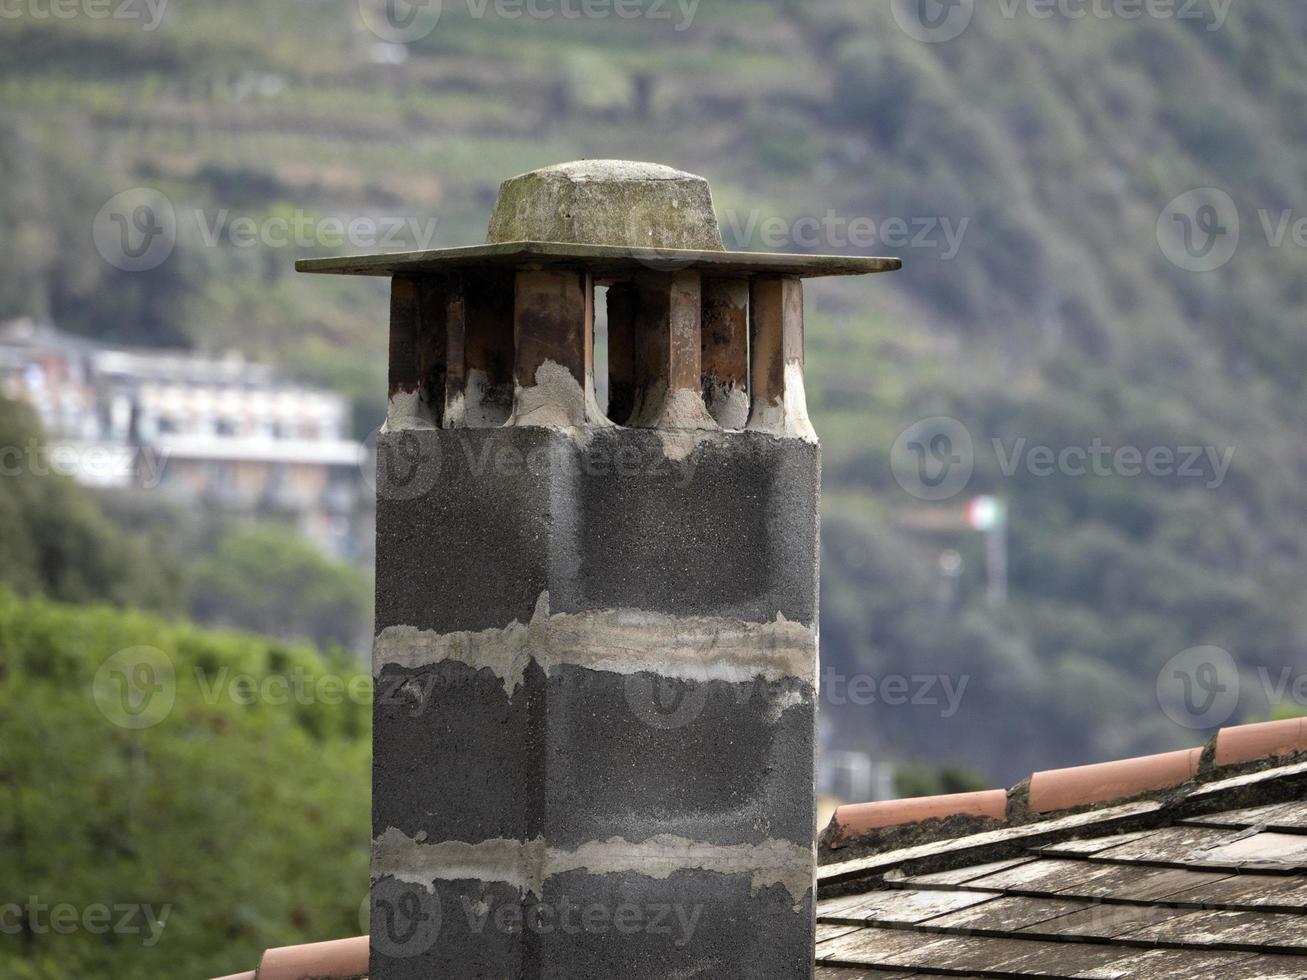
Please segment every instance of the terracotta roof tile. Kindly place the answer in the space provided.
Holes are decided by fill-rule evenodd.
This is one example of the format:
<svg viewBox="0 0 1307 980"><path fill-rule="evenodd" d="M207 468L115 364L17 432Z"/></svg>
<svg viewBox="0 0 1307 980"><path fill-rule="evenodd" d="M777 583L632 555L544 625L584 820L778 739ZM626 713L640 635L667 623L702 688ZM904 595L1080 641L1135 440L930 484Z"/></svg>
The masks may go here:
<svg viewBox="0 0 1307 980"><path fill-rule="evenodd" d="M366 980L369 967L369 936L271 949L263 954L257 971L233 975L220 980Z"/></svg>
<svg viewBox="0 0 1307 980"><path fill-rule="evenodd" d="M1198 748L1131 759L1036 773L1030 778L1029 809L1036 813L1046 813L1128 798L1153 791L1173 788L1191 780L1198 772L1203 750Z"/></svg>
<svg viewBox="0 0 1307 980"><path fill-rule="evenodd" d="M995 790L843 806L837 809L833 819L843 834L857 836L872 830L918 822L931 819L959 816L987 817L996 820L1003 820L1006 814L1007 794L1005 790Z"/></svg>
<svg viewBox="0 0 1307 980"><path fill-rule="evenodd" d="M1307 771L1301 758L1250 770L1215 770L1206 763L1172 793L1068 814L1031 818L1014 795L1011 826L981 832L953 827L954 837L926 842L891 834L874 839L875 854L825 865L819 874L817 960L819 980L951 975L986 976L1220 977L1230 980L1307 977ZM1074 774L1077 787L1155 781L1144 773L1183 774L1195 762L1161 757L1127 761L1105 776L1097 765L1050 775ZM1295 750L1282 727L1270 732L1254 725L1235 740L1262 739L1256 755L1241 761L1264 762L1271 751Z"/></svg>
<svg viewBox="0 0 1307 980"><path fill-rule="evenodd" d="M1122 822L1163 816L1171 805L1149 799L1126 801L1193 782L1184 799L1196 803L1233 794L1245 809L1230 809L1218 817L1181 818L1176 832L1186 825L1226 827L1227 822L1247 821L1267 807L1246 809L1246 797L1251 788L1293 787L1307 778L1307 766L1300 763L1241 775L1213 774L1212 768L1243 766L1307 754L1307 718L1223 728L1213 740L1211 768L1203 764L1204 748L1036 773L1030 778L1025 815L1016 809L1010 826L944 844L916 842L899 852L907 866L953 847L961 856L1002 845L998 839L1009 833L1032 844L1023 855L1004 854L998 864L976 861L975 873L982 876L1013 865L1026 877L1086 857L1074 851L1034 844L1054 834L1069 840L1086 836L1114 844L1118 839L1107 836ZM894 831L927 821L958 817L986 818L1007 823L1009 798L1019 799L1014 791L998 790L840 806L822 840L832 851L864 836L872 842L881 841L880 831ZM863 927L844 925L819 945L818 958L843 967L899 970L935 966L932 957L948 959L947 968L1013 966L1017 960L982 964L985 951L957 948L972 958L954 961L942 927L920 936L878 930L872 916ZM370 941L365 937L267 950L257 971L235 974L220 980L366 980ZM1141 955L1175 958L1177 967L1197 967L1204 956L1230 976L1252 976L1237 969L1303 970L1295 975L1307 976L1307 937L1294 937L1271 946L1292 955L1252 956L1225 942L1180 949L1156 949ZM1128 890L1156 869L1114 871L1115 865L1136 863L1126 847L1099 853L1095 870L1111 883L1110 894L1129 894L1140 903L1145 892ZM995 927L996 942L1011 943L1019 936L1016 947L994 948L999 958L1019 949L1023 966L1029 966L1022 957L1039 955L1051 939L1063 939L1056 924L1074 925L1071 916L1065 916L1036 936ZM892 854L826 868L820 877L836 884L859 876L843 870L863 863L874 880L873 864L883 877L894 863ZM1285 888L1274 904L1307 914L1307 875L1300 880L1267 879ZM1221 878L1221 872L1195 870L1196 861L1178 851L1170 885L1180 888L1192 878L1207 887L1209 878ZM1307 803L1270 807L1287 827L1307 826ZM1058 900L1101 901L1102 890L1082 894L1067 886L1057 893ZM899 952L877 953L878 943L887 936L914 953L899 963ZM1052 819L1047 815L1107 803L1120 805ZM1279 871L1302 870L1305 860L1290 854ZM958 828L943 826L933 841L953 841ZM942 877L932 887L951 886L959 872L950 869L947 881ZM1066 944L1059 941L1049 946L1054 959L1065 954ZM1141 953L1122 948L1122 965ZM1268 847L1279 846L1277 835L1263 835ZM1229 907L1250 912L1250 906L1241 899ZM881 854L895 845L882 843L871 852ZM1258 922L1270 930L1276 920L1264 917ZM819 921L832 922L829 904ZM1114 942L1106 931L1096 942ZM866 895L849 907L866 905ZM1147 832L1128 835L1152 840ZM857 976L837 970L826 975ZM1157 826L1177 826L1162 818ZM969 840L978 842L974 848L962 847ZM1235 844L1243 831L1235 828ZM1022 893L1020 901L1035 900Z"/></svg>
<svg viewBox="0 0 1307 980"><path fill-rule="evenodd" d="M917 833L912 826L934 819L968 817L1023 822L1057 812L1128 801L1155 792L1175 789L1193 781L1203 782L1214 777L1214 769L1251 765L1307 754L1307 718L1223 728L1207 746L1143 757L1035 773L1027 783L1010 790L995 789L980 792L840 806L823 834L819 845L828 853L848 848L884 847L889 841L884 834ZM941 826L922 829L934 839L945 839L953 828Z"/></svg>
<svg viewBox="0 0 1307 980"><path fill-rule="evenodd" d="M1307 751L1307 719L1289 719L1289 720L1261 723L1221 729L1217 734L1214 758L1214 764L1218 766L1242 764L1286 756Z"/></svg>

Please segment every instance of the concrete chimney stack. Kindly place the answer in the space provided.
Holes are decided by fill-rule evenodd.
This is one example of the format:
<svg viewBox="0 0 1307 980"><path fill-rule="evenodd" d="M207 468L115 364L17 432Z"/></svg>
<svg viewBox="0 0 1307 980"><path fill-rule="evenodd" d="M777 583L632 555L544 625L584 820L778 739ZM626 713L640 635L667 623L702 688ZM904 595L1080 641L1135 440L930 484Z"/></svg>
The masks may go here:
<svg viewBox="0 0 1307 980"><path fill-rule="evenodd" d="M483 247L300 262L301 271L391 276L390 411L378 443L371 978L734 978L791 980L812 975L814 924L814 724L816 707L819 450L803 399L803 277L892 271L898 260L725 252L706 181L662 165L584 160L505 181ZM607 286L609 399L602 407L594 394L595 287Z"/></svg>

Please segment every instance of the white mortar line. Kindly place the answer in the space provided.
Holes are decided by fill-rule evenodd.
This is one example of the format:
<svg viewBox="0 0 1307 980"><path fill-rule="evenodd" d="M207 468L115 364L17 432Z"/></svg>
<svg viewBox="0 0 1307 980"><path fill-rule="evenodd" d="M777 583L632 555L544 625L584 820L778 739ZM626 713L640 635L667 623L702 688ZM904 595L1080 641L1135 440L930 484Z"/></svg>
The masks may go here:
<svg viewBox="0 0 1307 980"><path fill-rule="evenodd" d="M377 677L385 666L422 667L449 661L494 672L511 696L524 682L525 673L532 659L547 673L565 665L627 675L647 672L680 680L748 683L760 678L772 683L792 678L815 686L817 631L778 615L775 622L758 624L717 617L687 618L634 610L622 610L550 615L548 592L541 594L530 624L515 622L502 629L441 634L405 626L388 627L375 638L372 669Z"/></svg>

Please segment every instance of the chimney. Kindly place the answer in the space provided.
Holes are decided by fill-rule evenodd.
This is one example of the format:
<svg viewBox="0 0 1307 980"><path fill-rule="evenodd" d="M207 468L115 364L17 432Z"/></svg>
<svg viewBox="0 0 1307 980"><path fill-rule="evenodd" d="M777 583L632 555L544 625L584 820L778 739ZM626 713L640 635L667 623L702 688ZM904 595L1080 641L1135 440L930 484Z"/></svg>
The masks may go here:
<svg viewBox="0 0 1307 980"><path fill-rule="evenodd" d="M810 978L814 943L814 725L816 705L819 449L804 403L802 278L892 271L898 260L725 252L705 180L655 164L586 160L536 171L503 183L484 247L299 262L300 271L391 276L389 416L378 442L371 978ZM605 409L594 396L595 287L607 286L610 397Z"/></svg>

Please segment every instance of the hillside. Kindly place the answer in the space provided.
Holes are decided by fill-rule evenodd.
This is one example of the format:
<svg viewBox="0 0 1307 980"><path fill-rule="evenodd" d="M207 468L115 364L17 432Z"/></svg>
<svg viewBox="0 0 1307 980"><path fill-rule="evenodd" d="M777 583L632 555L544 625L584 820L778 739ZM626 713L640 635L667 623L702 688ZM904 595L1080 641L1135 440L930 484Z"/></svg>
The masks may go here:
<svg viewBox="0 0 1307 980"><path fill-rule="evenodd" d="M382 284L294 277L290 265L301 255L371 250L340 244L322 219L367 216L398 247L479 242L498 181L531 168L585 155L656 159L711 177L726 237L738 246L850 251L849 220L874 218L882 234L862 251L903 256L905 272L873 281L813 286L809 345L812 408L826 451L822 642L825 668L875 679L939 674L964 695L952 713L935 703L829 705L833 742L901 758L961 762L1003 782L1033 770L1193 742L1158 710L1153 686L1164 663L1197 644L1227 648L1246 670L1239 718L1268 710L1254 671L1301 665L1307 558L1303 379L1307 374L1303 251L1289 231L1307 197L1307 10L1293 0L1188 5L1203 17L1034 17L1024 3L981 3L960 37L937 44L912 39L881 0L717 0L697 6L692 20L507 19L480 5L448 2L436 29L407 46L383 45L347 0L171 4L160 27L94 19L5 21L0 46L0 315L50 315L66 328L123 340L238 347L355 396L360 433L380 420L386 308ZM120 272L97 255L89 229L114 194L142 185L165 193L176 213L177 249L152 271ZM975 476L944 504L924 504L893 478L890 447L909 424L935 415L958 419L973 440ZM1158 245L1171 201L1195 187L1218 187L1234 201L1242 233L1233 260L1208 272L1187 272ZM935 511L983 491L1005 496L1010 514L1010 604L987 607L979 536L914 530ZM1105 475L1042 475L1025 452L1098 446L1139 450L1211 449L1197 475L1132 476L1138 467L1113 465ZM963 561L956 599L942 596L939 553L957 548ZM903 242L884 221L897 217L911 233ZM260 246L244 247L243 218ZM299 244L280 228L308 228Z"/></svg>

